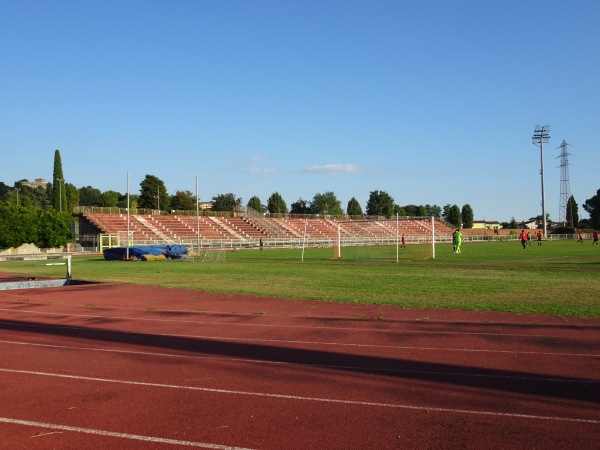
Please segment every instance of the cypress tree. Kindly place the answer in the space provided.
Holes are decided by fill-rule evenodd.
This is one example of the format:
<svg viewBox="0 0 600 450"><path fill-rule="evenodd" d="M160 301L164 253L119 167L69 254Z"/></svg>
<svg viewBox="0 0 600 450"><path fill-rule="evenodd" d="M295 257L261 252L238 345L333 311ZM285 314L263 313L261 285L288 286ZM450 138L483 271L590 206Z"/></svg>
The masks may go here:
<svg viewBox="0 0 600 450"><path fill-rule="evenodd" d="M348 203L346 213L347 211L347 215L354 216L361 216L363 215L363 211L361 206L357 199L353 196Z"/></svg>
<svg viewBox="0 0 600 450"><path fill-rule="evenodd" d="M278 192L274 192L269 198L267 202L267 208L270 213L287 213L288 211L287 205L282 197Z"/></svg>
<svg viewBox="0 0 600 450"><path fill-rule="evenodd" d="M568 200L566 207L566 215L565 219L566 221L566 225L570 227L576 227L579 225L579 221L578 206L573 195Z"/></svg>
<svg viewBox="0 0 600 450"><path fill-rule="evenodd" d="M473 228L474 220L474 214L472 208L469 204L465 204L462 209L461 214L462 223L464 228L468 228L469 229Z"/></svg>
<svg viewBox="0 0 600 450"><path fill-rule="evenodd" d="M53 182L52 205L55 210L62 211L66 211L68 208L66 191L61 159L60 152L57 148L55 151L54 159Z"/></svg>

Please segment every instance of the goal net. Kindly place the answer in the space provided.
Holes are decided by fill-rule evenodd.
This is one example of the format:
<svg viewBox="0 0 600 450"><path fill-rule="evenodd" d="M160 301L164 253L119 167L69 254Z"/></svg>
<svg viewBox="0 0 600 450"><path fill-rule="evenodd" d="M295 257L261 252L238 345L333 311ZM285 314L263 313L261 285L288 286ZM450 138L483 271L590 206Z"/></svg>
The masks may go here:
<svg viewBox="0 0 600 450"><path fill-rule="evenodd" d="M185 259L186 261L199 262L225 262L225 252L222 250L208 250L206 251L194 251L189 253Z"/></svg>
<svg viewBox="0 0 600 450"><path fill-rule="evenodd" d="M335 252L335 258L345 261L379 261L398 262L402 260L422 260L435 258L435 222L433 217L397 217L392 219L338 221L338 229L337 242L334 248Z"/></svg>

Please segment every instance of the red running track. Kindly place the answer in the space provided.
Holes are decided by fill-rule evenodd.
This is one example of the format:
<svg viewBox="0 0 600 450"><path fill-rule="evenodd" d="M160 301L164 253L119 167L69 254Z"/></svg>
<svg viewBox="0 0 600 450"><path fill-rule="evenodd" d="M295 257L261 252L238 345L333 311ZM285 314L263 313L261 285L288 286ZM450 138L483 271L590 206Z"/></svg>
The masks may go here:
<svg viewBox="0 0 600 450"><path fill-rule="evenodd" d="M550 316L444 310L404 309L396 307L288 300L114 284L98 284L0 292L0 432L2 448L70 449L239 448L284 449L495 448L597 449L600 430L600 319L559 318Z"/></svg>

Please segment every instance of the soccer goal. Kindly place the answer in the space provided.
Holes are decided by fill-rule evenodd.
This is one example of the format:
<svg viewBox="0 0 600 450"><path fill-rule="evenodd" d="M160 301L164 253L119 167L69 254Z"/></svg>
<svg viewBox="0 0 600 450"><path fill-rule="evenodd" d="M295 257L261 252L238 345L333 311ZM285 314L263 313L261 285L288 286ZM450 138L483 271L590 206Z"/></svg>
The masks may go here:
<svg viewBox="0 0 600 450"><path fill-rule="evenodd" d="M225 262L225 252L222 250L206 250L208 251L191 252L185 259L186 261L199 262Z"/></svg>
<svg viewBox="0 0 600 450"><path fill-rule="evenodd" d="M434 217L396 217L392 219L338 221L337 243L334 247L335 253L335 258L348 261L383 261L398 262L402 260L422 260L435 258L435 222Z"/></svg>

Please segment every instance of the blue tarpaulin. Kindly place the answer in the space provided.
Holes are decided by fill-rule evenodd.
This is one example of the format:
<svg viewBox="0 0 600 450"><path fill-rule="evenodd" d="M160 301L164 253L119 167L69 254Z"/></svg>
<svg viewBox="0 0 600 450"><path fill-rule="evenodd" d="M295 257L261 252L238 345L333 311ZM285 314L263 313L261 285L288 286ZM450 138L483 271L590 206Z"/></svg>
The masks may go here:
<svg viewBox="0 0 600 450"><path fill-rule="evenodd" d="M149 245L129 246L129 258L134 259L141 260L144 255L151 255L158 256L163 255L167 258L172 259L179 259L184 257L188 252L187 247L181 245L171 244L161 244L157 245ZM127 247L113 247L103 251L104 258L107 260L125 260L127 257Z"/></svg>

